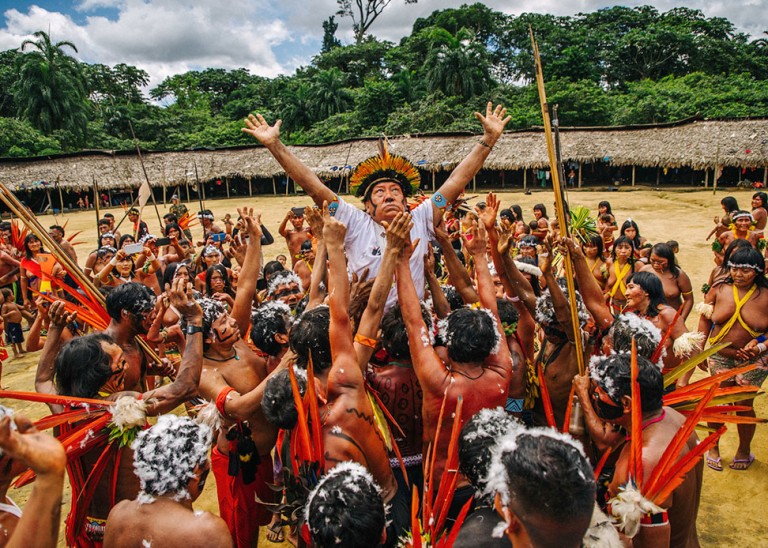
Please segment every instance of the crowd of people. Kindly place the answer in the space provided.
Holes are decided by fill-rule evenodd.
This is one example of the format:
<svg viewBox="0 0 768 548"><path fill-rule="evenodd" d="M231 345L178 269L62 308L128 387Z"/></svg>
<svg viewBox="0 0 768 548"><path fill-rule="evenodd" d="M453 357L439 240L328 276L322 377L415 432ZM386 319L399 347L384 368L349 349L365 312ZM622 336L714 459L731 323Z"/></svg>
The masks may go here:
<svg viewBox="0 0 768 548"><path fill-rule="evenodd" d="M740 210L732 197L723 200L725 217L715 219L714 269L699 298L677 260L678 242L648 242L632 218L619 224L609 202L600 202L592 221L568 232L537 203L527 223L520 205L503 205L493 193L473 205L462 195L509 122L505 108L490 104L478 118L484 134L431 198L419 193L419 169L381 142L378 154L356 166L349 183L362 208L335 194L280 141L280 125L250 115L243 130L262 143L314 203L287 211L278 231L289 252L266 261L274 237L251 207L218 220L208 208L197 213L197 228L175 194L161 234L151 233L139 210L130 209L124 235L109 214L98 222L98 243L83 261L84 284L66 265L79 259L62 226L51 226L50 241L10 223L0 223L0 279L5 335L16 354L41 350L33 393L11 393L0 410L1 545L53 546L57 541L64 476L71 484L72 499L65 540L71 546L255 546L264 527L268 541L320 547L423 546L699 546L696 525L704 465L724 471L716 435L701 446L692 425L701 418L672 404L691 392L693 365L709 366L715 388L741 387L731 414L738 416L739 446L728 467L743 472L753 463L754 395L767 376L766 345L768 293L762 234L767 218L765 193L755 193L751 211ZM52 414L35 425L12 411L14 397L47 403ZM193 509L211 471L215 477L219 515ZM30 482L29 468L37 478L23 511L6 495L13 478ZM717 433L729 413L720 406L708 416ZM684 322L692 312L701 314L697 331L689 332ZM572 293L563 277L571 275L578 290ZM652 489L662 476L670 489ZM707 360L695 356L717 345Z"/></svg>

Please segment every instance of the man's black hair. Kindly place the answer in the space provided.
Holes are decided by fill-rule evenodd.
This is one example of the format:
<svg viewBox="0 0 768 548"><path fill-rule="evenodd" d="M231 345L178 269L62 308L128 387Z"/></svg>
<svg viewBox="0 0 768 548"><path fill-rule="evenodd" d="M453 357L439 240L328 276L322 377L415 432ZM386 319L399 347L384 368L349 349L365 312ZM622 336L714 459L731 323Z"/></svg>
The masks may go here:
<svg viewBox="0 0 768 548"><path fill-rule="evenodd" d="M611 326L609 332L612 342L612 347L615 352L631 352L633 339L635 342L638 355L648 359L652 356L660 342L661 334L649 320L643 319L630 312L618 315ZM647 322L647 329L636 329L638 322ZM659 336L654 336L651 327L655 329Z"/></svg>
<svg viewBox="0 0 768 548"><path fill-rule="evenodd" d="M308 501L307 515L309 528L313 545L319 548L329 548L339 546L346 548L371 548L379 545L386 523L386 515L381 495L370 476L364 477L360 474L351 474L342 471L330 474L324 478ZM360 464L345 464L344 466L360 467Z"/></svg>
<svg viewBox="0 0 768 548"><path fill-rule="evenodd" d="M617 405L621 405L621 399L625 396L631 397L631 355L626 353L612 354L604 359L598 360L592 365L593 369L591 376L595 381ZM637 358L638 370L638 380L640 391L642 412L646 413L659 410L663 405L662 399L664 391L662 374L660 368L639 354Z"/></svg>
<svg viewBox="0 0 768 548"><path fill-rule="evenodd" d="M298 416L290 380L289 370L285 369L268 378L264 391L262 403L262 409L264 416L268 422L281 429L290 430L297 424ZM307 385L306 374L297 371L296 378L300 394L304 395Z"/></svg>
<svg viewBox="0 0 768 548"><path fill-rule="evenodd" d="M650 272L637 272L628 276L627 283L633 283L638 285L648 294L649 300L648 310L644 313L650 317L656 317L659 313L659 306L668 304L666 298L661 280L658 276Z"/></svg>
<svg viewBox="0 0 768 548"><path fill-rule="evenodd" d="M135 315L141 314L150 310L154 307L155 295L153 291L143 284L135 282L129 282L116 287L106 296L106 310L110 317L116 321L121 321L121 311L124 310Z"/></svg>
<svg viewBox="0 0 768 548"><path fill-rule="evenodd" d="M106 218L114 220L115 217L114 216L112 213L106 213L103 215L105 219Z"/></svg>
<svg viewBox="0 0 768 548"><path fill-rule="evenodd" d="M168 221L170 221L170 223L178 223L178 219L176 215L172 213L167 213L163 216L163 220Z"/></svg>
<svg viewBox="0 0 768 548"><path fill-rule="evenodd" d="M285 270L285 267L279 261L275 260L274 261L270 261L266 263L263 269L263 275L267 283L273 274L279 271Z"/></svg>
<svg viewBox="0 0 768 548"><path fill-rule="evenodd" d="M71 339L62 347L55 359L55 382L58 394L86 398L93 398L98 395L98 391L109 379L114 373L111 366L111 358L103 348L101 343L114 343L113 339L108 335L101 333L96 333Z"/></svg>
<svg viewBox="0 0 768 548"><path fill-rule="evenodd" d="M591 466L583 454L571 444L547 435L520 433L516 439L516 450L502 453L501 460L505 470L507 489L510 499L509 508L519 518L534 546L541 548L559 548L565 546L580 546L594 510L595 494L595 481ZM541 521L559 526L540 526ZM527 519L531 514L539 518L535 520Z"/></svg>
<svg viewBox="0 0 768 548"><path fill-rule="evenodd" d="M313 362L314 371L322 371L329 368L332 362L329 333L330 321L330 314L328 306L319 306L302 314L290 329L289 340L290 347L297 355L297 364L306 369L311 355Z"/></svg>
<svg viewBox="0 0 768 548"><path fill-rule="evenodd" d="M57 230L61 232L62 236L66 235L65 234L65 230L62 226L58 225L51 225L49 228L49 230Z"/></svg>
<svg viewBox="0 0 768 548"><path fill-rule="evenodd" d="M250 332L251 340L256 347L263 352L271 356L277 356L282 349L282 345L274 339L277 334L288 334L289 329L292 318L290 308L279 301L269 301L262 304L253 311L251 318L251 328Z"/></svg>
<svg viewBox="0 0 768 548"><path fill-rule="evenodd" d="M459 470L467 479L475 490L477 495L482 494L486 487L488 471L497 442L506 434L516 427L523 427L520 423L500 407L493 409L484 409L474 415L461 429L458 442L458 450Z"/></svg>
<svg viewBox="0 0 768 548"><path fill-rule="evenodd" d="M492 318L486 311L468 308L462 308L450 313L445 320L445 336L444 341L447 347L448 355L452 361L462 363L479 363L489 356L497 342L498 335Z"/></svg>
<svg viewBox="0 0 768 548"><path fill-rule="evenodd" d="M101 219L99 219L97 223L97 226L103 226L101 225L107 226L111 226L109 219L103 218Z"/></svg>
<svg viewBox="0 0 768 548"><path fill-rule="evenodd" d="M382 343L389 356L394 359L400 359L411 360L409 344L409 340L399 303L394 305L384 313L381 323L381 331ZM422 318L428 330L432 329L433 323L432 315L423 304L421 306Z"/></svg>
<svg viewBox="0 0 768 548"><path fill-rule="evenodd" d="M441 289L447 300L450 307L451 311L454 311L464 307L465 304L460 294L453 285L441 285Z"/></svg>
<svg viewBox="0 0 768 548"><path fill-rule="evenodd" d="M512 326L518 322L519 318L519 314L513 303L509 299L503 298L497 298L497 302L498 314L501 321L505 326Z"/></svg>

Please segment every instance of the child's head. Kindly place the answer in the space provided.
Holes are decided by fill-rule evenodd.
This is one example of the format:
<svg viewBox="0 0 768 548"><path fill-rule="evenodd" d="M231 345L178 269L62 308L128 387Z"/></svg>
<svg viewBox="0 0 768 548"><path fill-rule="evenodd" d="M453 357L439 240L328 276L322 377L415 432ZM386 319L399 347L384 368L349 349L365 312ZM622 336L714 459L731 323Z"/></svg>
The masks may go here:
<svg viewBox="0 0 768 548"><path fill-rule="evenodd" d="M601 222L610 224L612 220L612 218L610 214L607 213L605 214L600 215L599 219Z"/></svg>
<svg viewBox="0 0 768 548"><path fill-rule="evenodd" d="M3 288L0 290L2 293L4 302L13 302L14 298L13 292L11 289L7 288Z"/></svg>

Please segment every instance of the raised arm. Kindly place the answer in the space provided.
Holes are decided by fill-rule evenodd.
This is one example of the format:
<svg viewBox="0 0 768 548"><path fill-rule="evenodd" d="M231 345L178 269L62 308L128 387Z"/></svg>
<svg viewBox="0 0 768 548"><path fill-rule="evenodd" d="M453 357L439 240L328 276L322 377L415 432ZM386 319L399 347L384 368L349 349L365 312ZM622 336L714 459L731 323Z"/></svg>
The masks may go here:
<svg viewBox="0 0 768 548"><path fill-rule="evenodd" d="M457 255L451 244L449 236L442 226L435 226L435 232L436 238L442 250L443 254L444 263L447 270L450 283L454 286L456 290L461 296L465 303L471 303L478 302L479 298L472 284L472 280Z"/></svg>
<svg viewBox="0 0 768 548"><path fill-rule="evenodd" d="M509 278L506 274L502 259L498 249L499 233L496 222L500 206L500 202L494 193L490 192L486 199L486 207L479 217L486 231L492 260L497 273L507 295L514 295L514 289Z"/></svg>
<svg viewBox="0 0 768 548"><path fill-rule="evenodd" d="M614 319L609 306L606 303L603 291L592 274L588 265L585 257L580 248L573 239L563 239L571 259L574 271L574 275L582 298L587 309L594 319L599 330L607 329L612 324Z"/></svg>
<svg viewBox="0 0 768 548"><path fill-rule="evenodd" d="M261 242L262 234L260 224L260 215L254 215L253 209L238 208L238 212L244 224L249 237L246 251L238 281L237 291L232 309L231 316L236 321L242 337L246 338L250 324L250 314L256 289L261 257Z"/></svg>
<svg viewBox="0 0 768 548"><path fill-rule="evenodd" d="M511 254L513 235L511 231L505 231L500 234L497 248L503 264L504 270L511 285L515 296L517 296L524 305L530 316L535 318L536 300L536 296L530 283L516 266Z"/></svg>
<svg viewBox="0 0 768 548"><path fill-rule="evenodd" d="M332 360L332 366L328 376L328 391L344 388L362 389L364 382L362 371L357 366L357 358L353 343L349 313L349 280L344 252L344 240L347 228L329 214L326 202L323 206L323 234L328 255L329 267L329 293L330 323L329 332Z"/></svg>
<svg viewBox="0 0 768 548"><path fill-rule="evenodd" d="M424 257L424 267L425 277L430 293L435 313L439 319L443 319L451 312L450 305L440 285L435 272L435 258L433 249L431 244L428 244L428 251Z"/></svg>
<svg viewBox="0 0 768 548"><path fill-rule="evenodd" d="M413 244L405 246L397 264L396 273L396 283L399 302L408 337L412 363L418 379L424 388L429 384L433 386L442 384L447 374L446 369L430 341L430 334L421 314L421 304L419 300L410 270L409 261L414 249Z"/></svg>
<svg viewBox="0 0 768 548"><path fill-rule="evenodd" d="M202 329L194 333L186 335L186 344L177 375L172 383L142 394L142 399L147 402L147 415L158 415L172 410L183 402L192 398L197 392L201 374L203 355ZM192 283L187 284L183 279L175 279L169 294L169 301L178 311L188 326L202 328L202 310L192 295Z"/></svg>
<svg viewBox="0 0 768 548"><path fill-rule="evenodd" d="M374 350L373 346L367 342L376 339L387 298L391 289L396 265L400 254L409 237L410 231L413 226L411 215L407 213L399 213L387 228L386 235L387 242L380 268L371 290L366 308L360 320L354 344L360 369L364 370ZM365 343L358 342L361 340L365 341Z"/></svg>
<svg viewBox="0 0 768 548"><path fill-rule="evenodd" d="M476 111L474 115L481 122L484 131L482 139L474 145L469 153L453 171L446 181L439 189L433 200L435 227L439 221L442 210L447 204L451 204L461 193L470 180L477 174L491 150L503 132L504 128L512 117L506 116L506 109L501 105L497 105L494 110L492 102L488 102L485 116Z"/></svg>
<svg viewBox="0 0 768 548"><path fill-rule="evenodd" d="M261 114L250 114L245 120L246 127L241 130L251 135L259 141L272 155L285 171L287 175L300 185L303 189L315 202L319 207L324 201L331 202L335 199L334 193L320 180L316 174L299 160L280 140L280 127L283 120L278 120L272 127L267 123Z"/></svg>
<svg viewBox="0 0 768 548"><path fill-rule="evenodd" d="M570 313L569 305L566 296L558 284L553 272L551 262L553 258L553 253L551 247L547 245L545 252L539 256L539 266L541 270L552 299L555 317L565 333L569 341L574 342L575 331L579 326L574 327Z"/></svg>
<svg viewBox="0 0 768 548"><path fill-rule="evenodd" d="M317 239L314 267L310 278L309 299L305 310L310 310L321 304L325 297L325 293L321 288L321 284L325 284L327 273L327 253L325 243L323 236L323 216L320 209L309 207L305 207L305 218L313 234Z"/></svg>
<svg viewBox="0 0 768 548"><path fill-rule="evenodd" d="M28 466L35 474L36 478L22 515L10 538L6 538L6 547L19 548L33 546L41 548L54 548L57 544L60 521L64 478L66 469L66 455L62 444L50 435L37 431L31 420L21 416L11 417L6 416L0 419L0 448L3 454ZM15 423L17 430L11 428L12 419Z"/></svg>
<svg viewBox="0 0 768 548"><path fill-rule="evenodd" d="M288 232L287 226L290 219L292 215L292 210L289 209L279 226L278 231L279 235L283 237L283 238L287 238Z"/></svg>
<svg viewBox="0 0 768 548"><path fill-rule="evenodd" d="M65 310L65 302L56 300L50 307L48 311L50 322L45 344L39 359L35 379L35 391L44 394L56 394L56 389L53 381L55 370L55 359L61 347L61 338L62 332L66 325L76 319L76 313L70 314ZM62 411L61 406L49 405L53 413Z"/></svg>

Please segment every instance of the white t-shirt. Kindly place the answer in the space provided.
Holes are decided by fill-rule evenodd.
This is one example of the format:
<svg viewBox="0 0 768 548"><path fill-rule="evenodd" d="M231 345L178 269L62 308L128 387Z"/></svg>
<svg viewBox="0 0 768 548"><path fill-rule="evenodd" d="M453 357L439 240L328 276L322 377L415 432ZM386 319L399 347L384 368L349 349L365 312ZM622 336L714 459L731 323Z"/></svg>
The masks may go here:
<svg viewBox="0 0 768 548"><path fill-rule="evenodd" d="M349 271L359 275L368 267L370 277L378 275L384 250L386 246L386 231L384 227L373 220L370 215L339 198L339 204L334 217L347 226L345 247ZM412 241L420 240L410 259L410 268L418 296L423 300L425 291L424 256L428 251L428 243L434 239L433 208L431 200L426 200L410 212L414 225L410 233ZM386 302L386 309L397 303L397 288L393 285Z"/></svg>

